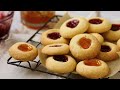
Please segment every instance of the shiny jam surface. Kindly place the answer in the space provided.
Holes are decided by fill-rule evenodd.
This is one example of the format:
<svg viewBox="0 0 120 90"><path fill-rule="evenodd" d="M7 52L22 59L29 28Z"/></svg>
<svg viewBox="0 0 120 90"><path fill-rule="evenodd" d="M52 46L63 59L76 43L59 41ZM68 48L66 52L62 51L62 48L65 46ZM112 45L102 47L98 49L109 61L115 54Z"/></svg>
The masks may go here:
<svg viewBox="0 0 120 90"><path fill-rule="evenodd" d="M61 47L63 45L52 45L54 46L49 46L52 47Z"/></svg>
<svg viewBox="0 0 120 90"><path fill-rule="evenodd" d="M90 22L88 23L95 24L101 24L103 21L99 19L92 19L88 21Z"/></svg>
<svg viewBox="0 0 120 90"><path fill-rule="evenodd" d="M110 47L106 45L102 45L101 48L102 53L103 52L107 52L111 51L111 48Z"/></svg>
<svg viewBox="0 0 120 90"><path fill-rule="evenodd" d="M49 34L48 33L47 37L54 40L59 39L61 36L59 32L54 32Z"/></svg>
<svg viewBox="0 0 120 90"><path fill-rule="evenodd" d="M18 49L25 52L30 51L33 49L32 46L30 46L26 44L22 44L18 46Z"/></svg>
<svg viewBox="0 0 120 90"><path fill-rule="evenodd" d="M84 64L90 66L100 66L101 64L100 60L94 59L90 59L92 60L84 60Z"/></svg>
<svg viewBox="0 0 120 90"><path fill-rule="evenodd" d="M113 31L117 31L120 30L120 24L112 24L111 30Z"/></svg>
<svg viewBox="0 0 120 90"><path fill-rule="evenodd" d="M68 61L68 57L67 57L64 55L57 55L53 56L53 59L57 61L63 62L67 62Z"/></svg>
<svg viewBox="0 0 120 90"><path fill-rule="evenodd" d="M79 45L84 49L88 49L91 45L91 40L84 37L79 40Z"/></svg>
<svg viewBox="0 0 120 90"><path fill-rule="evenodd" d="M67 27L74 28L79 24L79 20L71 20L73 21L69 21L67 24Z"/></svg>

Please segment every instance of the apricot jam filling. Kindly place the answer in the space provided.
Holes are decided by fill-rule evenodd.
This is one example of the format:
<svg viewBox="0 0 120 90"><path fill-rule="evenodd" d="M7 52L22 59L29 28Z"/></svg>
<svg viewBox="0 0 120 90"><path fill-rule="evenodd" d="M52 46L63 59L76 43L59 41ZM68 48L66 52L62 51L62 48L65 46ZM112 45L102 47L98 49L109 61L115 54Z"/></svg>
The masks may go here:
<svg viewBox="0 0 120 90"><path fill-rule="evenodd" d="M101 64L100 60L94 59L90 59L92 60L84 60L84 64L90 66L100 66Z"/></svg>
<svg viewBox="0 0 120 90"><path fill-rule="evenodd" d="M25 52L30 51L33 49L32 46L26 44L22 44L18 46L18 49Z"/></svg>

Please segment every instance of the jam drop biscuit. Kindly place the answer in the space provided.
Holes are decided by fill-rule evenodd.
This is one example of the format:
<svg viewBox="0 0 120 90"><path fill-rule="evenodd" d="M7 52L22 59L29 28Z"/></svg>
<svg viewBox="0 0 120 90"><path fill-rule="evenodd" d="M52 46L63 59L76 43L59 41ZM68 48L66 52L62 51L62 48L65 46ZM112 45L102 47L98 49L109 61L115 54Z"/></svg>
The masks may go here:
<svg viewBox="0 0 120 90"><path fill-rule="evenodd" d="M57 73L63 73L61 74L65 73L68 73L74 71L76 67L77 63L76 62L71 56L67 55L55 55L57 56L52 56L47 58L46 63L46 68L51 71Z"/></svg>
<svg viewBox="0 0 120 90"><path fill-rule="evenodd" d="M22 61L30 61L34 60L37 56L38 55L38 51L36 47L30 44L23 42L19 42L15 44L9 48L9 53L14 59Z"/></svg>
<svg viewBox="0 0 120 90"><path fill-rule="evenodd" d="M105 41L104 40L103 36L97 33L91 33L91 35L95 36L101 44Z"/></svg>
<svg viewBox="0 0 120 90"><path fill-rule="evenodd" d="M53 44L47 45L42 49L42 53L49 55L65 55L69 53L69 46L66 44L56 43L58 44Z"/></svg>
<svg viewBox="0 0 120 90"><path fill-rule="evenodd" d="M97 58L102 60L105 61L110 61L118 59L119 57L117 53L119 51L119 47L118 49L117 45L114 44L109 42L104 42L101 47L101 49L99 55L98 54Z"/></svg>
<svg viewBox="0 0 120 90"><path fill-rule="evenodd" d="M120 38L117 42L117 45L119 48L120 51Z"/></svg>
<svg viewBox="0 0 120 90"><path fill-rule="evenodd" d="M92 33L103 33L111 29L112 24L106 19L104 18L96 17L92 18L94 17L88 19L89 24L90 24L88 29L87 32Z"/></svg>
<svg viewBox="0 0 120 90"><path fill-rule="evenodd" d="M89 25L88 21L84 18L82 17L78 18L73 18L68 20L64 23L63 24L60 29L60 33L62 37L66 38L70 38L70 39L76 35L79 34L83 33L88 29Z"/></svg>
<svg viewBox="0 0 120 90"><path fill-rule="evenodd" d="M120 24L112 24L112 28L108 31L104 33L103 34L104 38L109 41L118 41L120 38Z"/></svg>
<svg viewBox="0 0 120 90"><path fill-rule="evenodd" d="M63 43L68 44L70 42L66 39L65 39L60 35L59 30L60 29L52 29L48 30L42 33L41 39L41 43L44 45L47 45L57 43Z"/></svg>
<svg viewBox="0 0 120 90"><path fill-rule="evenodd" d="M107 76L109 74L110 70L108 66L104 61L97 59L93 59L89 60L85 60L78 63L76 67L76 72L82 76L87 77L85 78L96 79L103 78Z"/></svg>
<svg viewBox="0 0 120 90"><path fill-rule="evenodd" d="M96 39L93 35L87 34L78 34L80 35L76 35L75 38L74 36L70 42L70 50L72 54L75 58L79 60L90 59L95 57L99 54L101 45L97 39L97 37Z"/></svg>

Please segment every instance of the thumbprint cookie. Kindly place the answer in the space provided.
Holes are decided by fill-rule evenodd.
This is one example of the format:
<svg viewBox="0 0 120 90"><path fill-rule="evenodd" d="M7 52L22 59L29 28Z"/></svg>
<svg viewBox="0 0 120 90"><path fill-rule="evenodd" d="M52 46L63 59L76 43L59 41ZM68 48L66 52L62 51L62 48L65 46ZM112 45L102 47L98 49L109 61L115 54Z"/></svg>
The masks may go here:
<svg viewBox="0 0 120 90"><path fill-rule="evenodd" d="M104 61L97 59L91 59L89 60L85 60L78 63L76 67L76 72L82 76L86 77L87 78L94 79L98 79L103 78L107 76L109 74L110 70L108 66Z"/></svg>
<svg viewBox="0 0 120 90"><path fill-rule="evenodd" d="M9 53L14 59L22 61L30 61L34 60L37 56L38 55L38 51L36 47L28 43L23 42L19 42L15 44L9 48Z"/></svg>
<svg viewBox="0 0 120 90"><path fill-rule="evenodd" d="M64 55L69 53L69 46L66 44L56 43L58 44L53 44L47 45L42 49L42 53L49 55Z"/></svg>
<svg viewBox="0 0 120 90"><path fill-rule="evenodd" d="M104 38L109 41L116 41L120 39L120 24L112 24L112 26L110 30L104 33L103 34Z"/></svg>
<svg viewBox="0 0 120 90"><path fill-rule="evenodd" d="M101 45L97 39L97 38L92 35L88 34L78 34L80 35L76 35L75 38L74 36L70 42L70 50L72 54L75 58L79 60L90 59L95 57L99 54Z"/></svg>
<svg viewBox="0 0 120 90"><path fill-rule="evenodd" d="M63 74L64 73L68 73L74 71L76 67L77 63L76 62L71 56L67 55L54 55L56 56L51 56L47 58L46 63L46 68L51 71L57 73L62 73Z"/></svg>
<svg viewBox="0 0 120 90"><path fill-rule="evenodd" d="M108 19L97 17L92 18L94 17L88 19L89 24L90 24L88 29L87 32L92 33L103 33L111 29L112 23L111 25L110 21L106 20Z"/></svg>
<svg viewBox="0 0 120 90"><path fill-rule="evenodd" d="M48 30L42 33L41 39L41 43L44 45L47 45L57 43L63 43L68 44L70 42L66 39L65 39L60 35L59 30L60 29L52 29Z"/></svg>
<svg viewBox="0 0 120 90"><path fill-rule="evenodd" d="M91 33L91 35L95 36L101 44L105 41L104 40L103 36L98 33Z"/></svg>
<svg viewBox="0 0 120 90"><path fill-rule="evenodd" d="M76 35L79 34L86 32L89 26L89 25L88 21L84 18L82 17L78 17L80 18L74 18L70 19L63 23L61 27L60 28L60 33L62 37L66 38L70 38L70 39Z"/></svg>
<svg viewBox="0 0 120 90"><path fill-rule="evenodd" d="M101 49L99 55L98 54L97 58L102 60L105 61L110 61L115 60L119 58L119 55L116 53L119 51L119 47L118 49L117 45L114 44L109 42L105 42L101 45Z"/></svg>

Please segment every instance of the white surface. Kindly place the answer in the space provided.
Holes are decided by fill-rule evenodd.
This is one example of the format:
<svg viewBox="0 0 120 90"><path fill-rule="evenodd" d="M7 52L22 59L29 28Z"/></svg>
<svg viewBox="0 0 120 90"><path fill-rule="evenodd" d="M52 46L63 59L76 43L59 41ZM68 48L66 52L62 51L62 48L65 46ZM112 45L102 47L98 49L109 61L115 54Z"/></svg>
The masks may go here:
<svg viewBox="0 0 120 90"><path fill-rule="evenodd" d="M13 24L11 30L11 34L10 38L7 42L5 46L4 44L4 47L0 47L1 50L5 50L4 54L0 57L0 79L12 79L10 78L15 79L54 79L59 78L51 75L50 75L38 72L33 72L30 70L19 67L18 67L11 65L7 64L7 60L9 57L9 55L7 51L9 47L15 43L16 42L20 41L24 41L28 40L28 38L36 31L32 30L28 30L23 27L20 23L20 19L19 12L18 10L15 14ZM120 13L119 11L106 11L108 12L102 11L101 14L104 17L111 19L119 19ZM90 11L69 11L70 15L75 16L83 16L87 17L90 13ZM112 79L120 78L119 75L119 73L117 74L111 78L114 78ZM59 12L61 11L58 11L55 13L63 15L66 11L62 12L64 11Z"/></svg>

